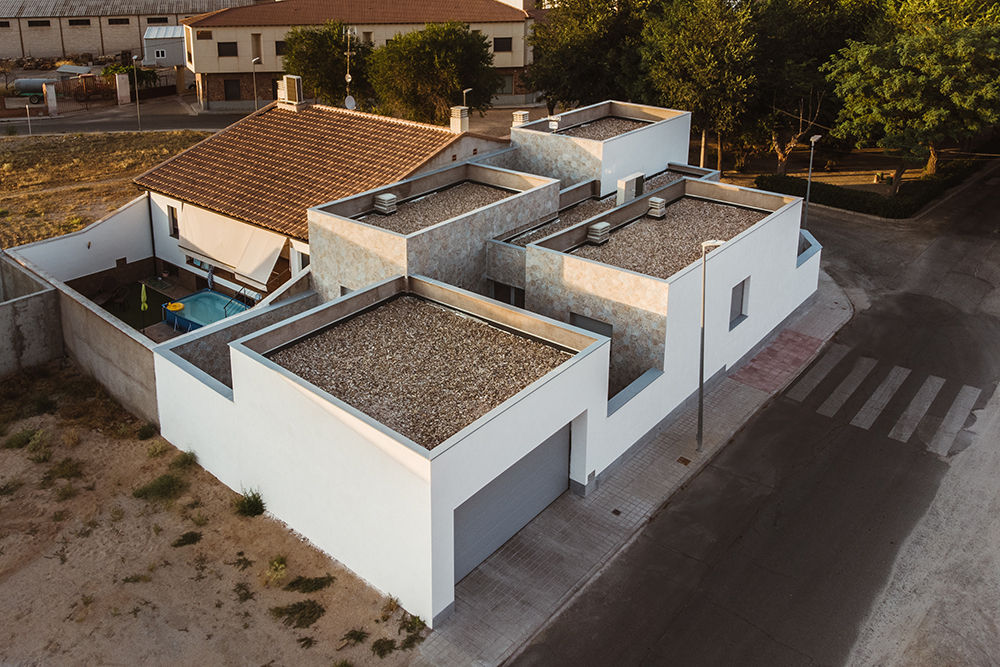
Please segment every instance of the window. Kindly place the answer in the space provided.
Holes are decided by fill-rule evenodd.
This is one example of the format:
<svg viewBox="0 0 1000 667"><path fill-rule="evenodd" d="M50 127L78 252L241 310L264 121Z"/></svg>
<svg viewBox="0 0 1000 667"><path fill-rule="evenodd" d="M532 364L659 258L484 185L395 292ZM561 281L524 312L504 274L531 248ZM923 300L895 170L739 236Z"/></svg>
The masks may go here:
<svg viewBox="0 0 1000 667"><path fill-rule="evenodd" d="M373 32L366 31L362 33L362 42L365 44L374 44L373 36Z"/></svg>
<svg viewBox="0 0 1000 667"><path fill-rule="evenodd" d="M154 56L155 59L165 59L166 57L166 50L164 49L155 49Z"/></svg>
<svg viewBox="0 0 1000 667"><path fill-rule="evenodd" d="M498 94L504 94L508 95L513 94L514 90L514 77L511 73L507 75L502 75L502 86Z"/></svg>
<svg viewBox="0 0 1000 667"><path fill-rule="evenodd" d="M226 79L223 81L224 89L224 99L227 101L238 101L242 99L240 81L239 79Z"/></svg>
<svg viewBox="0 0 1000 667"><path fill-rule="evenodd" d="M68 19L68 26L91 26L91 20L86 18L82 19Z"/></svg>
<svg viewBox="0 0 1000 667"><path fill-rule="evenodd" d="M176 207L172 206L167 206L169 229L169 236L173 238L179 238L179 227Z"/></svg>
<svg viewBox="0 0 1000 667"><path fill-rule="evenodd" d="M108 18L108 25L128 25L130 22L130 18Z"/></svg>
<svg viewBox="0 0 1000 667"><path fill-rule="evenodd" d="M613 327L611 324L576 313L570 312L570 324L577 327L582 328L607 337L612 337Z"/></svg>
<svg viewBox="0 0 1000 667"><path fill-rule="evenodd" d="M147 24L168 24L168 17L147 17Z"/></svg>
<svg viewBox="0 0 1000 667"><path fill-rule="evenodd" d="M237 42L218 42L217 47L219 57L233 57L238 56L238 49Z"/></svg>
<svg viewBox="0 0 1000 667"><path fill-rule="evenodd" d="M493 40L493 50L495 53L504 52L512 52L512 37L495 37Z"/></svg>
<svg viewBox="0 0 1000 667"><path fill-rule="evenodd" d="M731 296L730 317L730 331L738 325L746 319L748 315L749 285L750 277L733 287Z"/></svg>
<svg viewBox="0 0 1000 667"><path fill-rule="evenodd" d="M196 33L196 40L209 40L213 39L213 34L211 30L197 30Z"/></svg>
<svg viewBox="0 0 1000 667"><path fill-rule="evenodd" d="M258 58L262 57L261 48L261 33L251 33L251 58Z"/></svg>
<svg viewBox="0 0 1000 667"><path fill-rule="evenodd" d="M492 281L493 294L493 298L498 301L518 307L524 308L524 298L525 294L524 289L509 285L500 282Z"/></svg>
<svg viewBox="0 0 1000 667"><path fill-rule="evenodd" d="M275 41L275 52L277 56L281 56L285 55L286 51L286 45L285 41Z"/></svg>
<svg viewBox="0 0 1000 667"><path fill-rule="evenodd" d="M193 64L193 57L191 51L186 51L186 57L187 61L189 64Z"/></svg>
<svg viewBox="0 0 1000 667"><path fill-rule="evenodd" d="M188 256L187 259L192 265L196 267L204 270L209 271L213 269L212 265L195 258Z"/></svg>
<svg viewBox="0 0 1000 667"><path fill-rule="evenodd" d="M50 27L50 21L46 19L40 20L27 20L28 27Z"/></svg>
<svg viewBox="0 0 1000 667"><path fill-rule="evenodd" d="M10 21L8 20L3 20L1 21L0 22L0 28L9 28L10 26Z"/></svg>

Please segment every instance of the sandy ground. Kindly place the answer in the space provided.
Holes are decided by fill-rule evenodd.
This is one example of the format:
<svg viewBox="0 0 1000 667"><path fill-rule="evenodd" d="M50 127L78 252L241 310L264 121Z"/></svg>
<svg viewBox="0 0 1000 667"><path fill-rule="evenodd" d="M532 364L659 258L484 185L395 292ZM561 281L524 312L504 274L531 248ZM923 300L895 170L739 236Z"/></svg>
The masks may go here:
<svg viewBox="0 0 1000 667"><path fill-rule="evenodd" d="M931 506L900 551L887 586L876 601L848 660L851 665L996 665L1000 636L1000 486L996 483L1000 476L1000 392L996 392L983 410L976 412L975 436L968 448L955 455Z"/></svg>
<svg viewBox="0 0 1000 667"><path fill-rule="evenodd" d="M396 665L407 663L413 652L399 650L382 659L372 655L372 643L381 637L401 643L407 634L398 630L404 612L398 609L382 620L387 598L269 516L239 517L231 506L236 495L196 465L176 471L190 486L177 500L156 503L132 497L133 489L169 471L178 451L157 436L142 441L136 436L140 423L116 406L70 366L56 363L34 377L0 380L0 597L0 664L311 664ZM326 612L308 628L287 627L268 610L311 599L323 606ZM13 449L2 447L11 436L25 429L44 429L46 447ZM282 589L297 576L319 577L334 575L333 585L310 594ZM79 463L82 476L46 480L67 457ZM345 632L360 628L371 634L364 643L337 651ZM267 584L269 562L279 554L287 560L283 578ZM178 536L190 531L202 533L199 543L172 547ZM50 460L32 463L31 456L47 449Z"/></svg>

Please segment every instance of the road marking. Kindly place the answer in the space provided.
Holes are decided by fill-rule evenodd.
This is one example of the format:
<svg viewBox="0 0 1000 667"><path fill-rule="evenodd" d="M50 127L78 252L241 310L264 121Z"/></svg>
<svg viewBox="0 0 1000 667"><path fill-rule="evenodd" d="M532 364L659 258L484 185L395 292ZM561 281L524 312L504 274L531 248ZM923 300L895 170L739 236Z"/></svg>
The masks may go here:
<svg viewBox="0 0 1000 667"><path fill-rule="evenodd" d="M849 347L841 344L834 343L820 360L786 393L787 397L795 401L800 402L804 400L822 381L829 373L847 354Z"/></svg>
<svg viewBox="0 0 1000 667"><path fill-rule="evenodd" d="M962 387L929 446L930 450L942 456L947 455L954 441L966 420L981 392L980 389L966 385Z"/></svg>
<svg viewBox="0 0 1000 667"><path fill-rule="evenodd" d="M889 437L901 442L907 442L946 381L942 378L932 375L927 377L923 384L911 401L889 434Z"/></svg>
<svg viewBox="0 0 1000 667"><path fill-rule="evenodd" d="M848 375L818 409L818 413L824 416L833 417L856 390L878 363L875 359L867 357L861 357L856 360L854 367Z"/></svg>
<svg viewBox="0 0 1000 667"><path fill-rule="evenodd" d="M895 366L868 400L851 421L851 425L867 430L870 428L911 372L909 369Z"/></svg>

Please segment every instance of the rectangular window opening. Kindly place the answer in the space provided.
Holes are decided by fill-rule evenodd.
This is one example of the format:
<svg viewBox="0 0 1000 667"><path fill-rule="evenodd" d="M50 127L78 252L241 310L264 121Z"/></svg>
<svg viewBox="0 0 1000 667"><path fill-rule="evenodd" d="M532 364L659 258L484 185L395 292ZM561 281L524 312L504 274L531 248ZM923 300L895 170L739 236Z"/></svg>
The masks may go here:
<svg viewBox="0 0 1000 667"><path fill-rule="evenodd" d="M732 330L741 323L746 320L748 315L749 287L750 278L749 277L732 287L729 326L730 330Z"/></svg>
<svg viewBox="0 0 1000 667"><path fill-rule="evenodd" d="M127 18L108 18L108 25L129 25L131 19Z"/></svg>
<svg viewBox="0 0 1000 667"><path fill-rule="evenodd" d="M237 42L217 42L218 57L234 57L238 56L238 47Z"/></svg>
<svg viewBox="0 0 1000 667"><path fill-rule="evenodd" d="M262 58L261 39L261 33L251 33L251 42L252 58Z"/></svg>
<svg viewBox="0 0 1000 667"><path fill-rule="evenodd" d="M1 22L0 20L0 28L9 28L10 26L10 21L6 20L2 20Z"/></svg>
<svg viewBox="0 0 1000 667"><path fill-rule="evenodd" d="M493 49L494 53L508 52L512 52L512 37L495 37L493 40Z"/></svg>
<svg viewBox="0 0 1000 667"><path fill-rule="evenodd" d="M167 24L169 20L168 17L147 17L147 24Z"/></svg>
<svg viewBox="0 0 1000 667"><path fill-rule="evenodd" d="M168 206L169 236L173 238L179 238L179 226L176 206Z"/></svg>
<svg viewBox="0 0 1000 667"><path fill-rule="evenodd" d="M611 338L613 333L613 325L609 323L594 319L571 311L570 316L570 324L577 327Z"/></svg>
<svg viewBox="0 0 1000 667"><path fill-rule="evenodd" d="M277 56L282 56L286 54L286 41L275 41L275 52Z"/></svg>
<svg viewBox="0 0 1000 667"><path fill-rule="evenodd" d="M69 19L68 22L69 26L91 26L91 20L86 18L82 19Z"/></svg>
<svg viewBox="0 0 1000 667"><path fill-rule="evenodd" d="M196 33L196 40L209 40L213 39L213 32L210 30L197 30Z"/></svg>
<svg viewBox="0 0 1000 667"><path fill-rule="evenodd" d="M28 20L27 23L28 27L50 27L50 21L46 19L42 20Z"/></svg>

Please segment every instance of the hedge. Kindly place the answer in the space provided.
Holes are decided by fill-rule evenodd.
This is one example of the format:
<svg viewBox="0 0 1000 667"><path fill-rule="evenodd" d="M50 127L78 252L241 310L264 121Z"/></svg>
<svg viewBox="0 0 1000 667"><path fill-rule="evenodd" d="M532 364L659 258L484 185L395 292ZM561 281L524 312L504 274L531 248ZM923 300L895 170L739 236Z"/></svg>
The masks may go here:
<svg viewBox="0 0 1000 667"><path fill-rule="evenodd" d="M904 182L896 196L885 196L872 192L854 189L813 181L809 201L818 204L888 218L905 218L913 216L928 203L942 194L948 189L961 182L981 166L981 162L969 160L953 160L940 167L937 174L923 177L915 181ZM808 180L796 177L764 174L756 178L755 187L764 190L805 197Z"/></svg>

